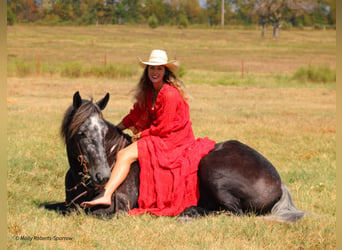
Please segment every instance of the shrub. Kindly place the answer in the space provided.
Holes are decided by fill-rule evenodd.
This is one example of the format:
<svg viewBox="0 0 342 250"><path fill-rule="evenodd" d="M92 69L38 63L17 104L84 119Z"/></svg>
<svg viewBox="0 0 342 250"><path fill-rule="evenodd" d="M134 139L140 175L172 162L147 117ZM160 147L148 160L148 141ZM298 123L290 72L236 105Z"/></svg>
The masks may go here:
<svg viewBox="0 0 342 250"><path fill-rule="evenodd" d="M59 25L61 22L61 20L59 16L54 14L47 14L40 22L40 24L51 25Z"/></svg>
<svg viewBox="0 0 342 250"><path fill-rule="evenodd" d="M137 72L135 67L134 65L134 70L133 70L131 65L120 64L115 66L111 64L109 64L107 68L108 74L107 72L108 77L113 78L121 78L130 77L136 74Z"/></svg>
<svg viewBox="0 0 342 250"><path fill-rule="evenodd" d="M63 66L61 72L61 76L65 77L76 78L81 76L82 72L82 65L80 63L74 62L70 62L72 63L67 63L64 65Z"/></svg>
<svg viewBox="0 0 342 250"><path fill-rule="evenodd" d="M317 23L313 25L313 29L316 30L325 30L325 25L319 24L318 25Z"/></svg>
<svg viewBox="0 0 342 250"><path fill-rule="evenodd" d="M281 24L281 29L284 30L290 30L292 28L292 24L287 22L285 22Z"/></svg>
<svg viewBox="0 0 342 250"><path fill-rule="evenodd" d="M14 13L11 8L7 5L7 25L13 25L16 21L16 17Z"/></svg>
<svg viewBox="0 0 342 250"><path fill-rule="evenodd" d="M299 81L320 83L321 82L325 83L330 82L335 82L336 80L336 70L331 69L327 66L321 65L320 66L302 67L297 70L294 74L292 78Z"/></svg>
<svg viewBox="0 0 342 250"><path fill-rule="evenodd" d="M159 22L156 16L154 14L150 16L147 21L148 21L148 23L149 27L153 28L157 28L159 24Z"/></svg>
<svg viewBox="0 0 342 250"><path fill-rule="evenodd" d="M22 60L15 60L15 68L16 74L20 77L22 77L30 75L34 70L34 66L31 64Z"/></svg>
<svg viewBox="0 0 342 250"><path fill-rule="evenodd" d="M189 22L186 16L187 15L181 15L179 18L178 27L181 28L187 28L189 24Z"/></svg>
<svg viewBox="0 0 342 250"><path fill-rule="evenodd" d="M181 78L186 75L187 72L186 71L184 67L185 66L180 65L179 69L177 73L177 76Z"/></svg>
<svg viewBox="0 0 342 250"><path fill-rule="evenodd" d="M51 76L52 76L58 73L59 71L57 67L55 66L57 65L46 64L42 64L41 67L41 73L50 75Z"/></svg>
<svg viewBox="0 0 342 250"><path fill-rule="evenodd" d="M133 69L131 65L119 65L109 64L106 66L100 66L90 67L84 70L83 73L84 76L90 76L112 78L121 78L130 77L134 76L137 72L137 70Z"/></svg>

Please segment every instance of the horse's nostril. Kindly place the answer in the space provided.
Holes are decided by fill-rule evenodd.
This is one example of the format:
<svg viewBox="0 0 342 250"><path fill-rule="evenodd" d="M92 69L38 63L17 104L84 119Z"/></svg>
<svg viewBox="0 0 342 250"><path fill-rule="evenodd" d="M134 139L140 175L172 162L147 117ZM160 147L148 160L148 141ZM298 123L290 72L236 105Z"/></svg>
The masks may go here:
<svg viewBox="0 0 342 250"><path fill-rule="evenodd" d="M99 183L101 183L103 178L102 177L100 173L96 173L96 181Z"/></svg>
<svg viewBox="0 0 342 250"><path fill-rule="evenodd" d="M107 183L109 179L110 178L107 177L103 178L103 183Z"/></svg>
<svg viewBox="0 0 342 250"><path fill-rule="evenodd" d="M105 184L109 179L108 177L104 177L101 173L96 173L96 180L98 184Z"/></svg>

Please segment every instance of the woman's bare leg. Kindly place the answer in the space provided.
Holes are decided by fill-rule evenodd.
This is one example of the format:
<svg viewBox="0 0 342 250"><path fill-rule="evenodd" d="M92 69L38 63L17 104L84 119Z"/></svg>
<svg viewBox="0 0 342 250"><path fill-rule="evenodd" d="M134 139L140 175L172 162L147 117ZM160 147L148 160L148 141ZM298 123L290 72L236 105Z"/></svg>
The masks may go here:
<svg viewBox="0 0 342 250"><path fill-rule="evenodd" d="M89 208L98 205L111 205L111 198L113 193L126 178L129 172L131 164L137 160L138 160L138 155L137 142L134 142L127 147L119 151L117 156L117 160L112 171L111 176L109 180L106 184L104 188L104 192L100 196L93 200L81 203L81 206Z"/></svg>

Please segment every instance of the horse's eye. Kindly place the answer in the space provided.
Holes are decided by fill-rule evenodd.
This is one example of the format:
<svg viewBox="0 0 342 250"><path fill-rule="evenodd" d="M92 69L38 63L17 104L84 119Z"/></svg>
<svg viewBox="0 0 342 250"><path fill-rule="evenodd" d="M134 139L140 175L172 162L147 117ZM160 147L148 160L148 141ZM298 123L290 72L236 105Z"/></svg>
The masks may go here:
<svg viewBox="0 0 342 250"><path fill-rule="evenodd" d="M77 134L79 136L85 136L85 135L82 131L78 131Z"/></svg>

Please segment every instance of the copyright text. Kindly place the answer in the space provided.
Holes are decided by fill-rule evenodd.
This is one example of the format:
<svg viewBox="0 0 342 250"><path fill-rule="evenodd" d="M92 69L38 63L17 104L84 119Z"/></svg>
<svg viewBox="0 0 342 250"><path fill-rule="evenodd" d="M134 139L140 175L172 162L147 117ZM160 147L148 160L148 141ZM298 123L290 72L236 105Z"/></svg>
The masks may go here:
<svg viewBox="0 0 342 250"><path fill-rule="evenodd" d="M15 236L16 241L17 240L26 241L69 241L73 240L73 237L65 236L25 236L21 235L23 236Z"/></svg>

